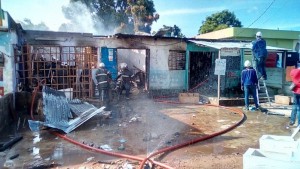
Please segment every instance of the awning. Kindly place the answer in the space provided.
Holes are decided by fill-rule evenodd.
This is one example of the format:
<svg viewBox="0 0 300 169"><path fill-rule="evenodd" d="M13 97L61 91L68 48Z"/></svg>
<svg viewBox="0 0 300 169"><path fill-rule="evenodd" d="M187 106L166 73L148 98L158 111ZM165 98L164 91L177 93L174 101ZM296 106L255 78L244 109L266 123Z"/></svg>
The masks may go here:
<svg viewBox="0 0 300 169"><path fill-rule="evenodd" d="M252 49L252 43L246 42L229 42L231 41L226 42L222 42L214 41L216 42L208 41L204 41L190 40L188 41L196 44L196 45L209 47L217 49L227 48L231 48L248 49ZM290 49L282 48L270 46L267 46L267 50L282 50L287 51L292 49Z"/></svg>

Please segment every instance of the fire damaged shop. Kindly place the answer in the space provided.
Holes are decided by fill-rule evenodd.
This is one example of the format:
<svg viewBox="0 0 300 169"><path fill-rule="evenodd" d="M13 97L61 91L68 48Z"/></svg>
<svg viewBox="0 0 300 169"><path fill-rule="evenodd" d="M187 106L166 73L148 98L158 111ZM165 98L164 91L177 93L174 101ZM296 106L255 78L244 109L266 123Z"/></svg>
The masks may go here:
<svg viewBox="0 0 300 169"><path fill-rule="evenodd" d="M120 69L120 63L126 63L135 76L136 87L143 90L170 89L184 90L186 88L185 83L185 73L186 69L185 60L186 43L183 39L171 38L159 38L147 36L124 35L118 34L111 37L97 36L89 34L54 32L36 31L26 31L24 38L25 43L19 50L15 52L15 57L17 77L16 80L19 87L24 90L33 90L42 79L46 85L54 89L63 91L73 98L93 98L97 97L97 89L95 86L95 73L98 62L103 62L111 74L113 80L116 78Z"/></svg>
<svg viewBox="0 0 300 169"><path fill-rule="evenodd" d="M241 95L240 90L240 73L243 68L242 64L247 57L246 54L252 48L249 42L226 41L192 40L177 38L119 34L111 36L94 36L90 34L38 31L25 31L23 38L25 43L20 50L15 52L16 72L17 76L16 80L19 87L24 90L32 90L42 79L48 87L65 92L71 98L86 98L90 99L99 97L96 85L95 73L98 62L103 62L110 73L114 81L120 70L120 64L127 63L129 70L133 72L135 82L134 87L140 91L149 91L153 93L166 91L167 92L198 91L199 93L215 97L219 89L222 97L237 97ZM221 76L221 80L219 84L215 72L215 59L226 59L226 72L225 76ZM268 47L269 50L279 50L279 48Z"/></svg>

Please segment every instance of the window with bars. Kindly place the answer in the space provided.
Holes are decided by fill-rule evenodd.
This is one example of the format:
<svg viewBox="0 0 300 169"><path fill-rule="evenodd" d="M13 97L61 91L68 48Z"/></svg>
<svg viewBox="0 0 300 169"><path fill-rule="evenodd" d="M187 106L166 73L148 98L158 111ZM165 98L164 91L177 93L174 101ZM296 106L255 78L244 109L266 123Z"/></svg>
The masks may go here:
<svg viewBox="0 0 300 169"><path fill-rule="evenodd" d="M94 97L95 93L95 86L93 82L92 76L92 72L97 64L97 47L75 46L62 46L28 45L24 45L21 50L23 52L19 53L15 52L16 71L17 77L16 76L17 81L22 83L30 89L32 89L37 86L38 82L44 81L45 85L57 90L72 88L72 91L74 98L90 98Z"/></svg>
<svg viewBox="0 0 300 169"><path fill-rule="evenodd" d="M185 53L187 52L183 51L176 51L172 50L174 51L169 51L168 63L169 69L170 70L185 70L186 60Z"/></svg>

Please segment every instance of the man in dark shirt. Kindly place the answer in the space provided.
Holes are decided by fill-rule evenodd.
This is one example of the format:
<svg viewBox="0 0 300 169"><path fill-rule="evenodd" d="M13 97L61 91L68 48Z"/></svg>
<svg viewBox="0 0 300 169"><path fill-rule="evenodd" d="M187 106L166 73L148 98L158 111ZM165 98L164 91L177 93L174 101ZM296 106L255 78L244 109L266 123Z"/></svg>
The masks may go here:
<svg viewBox="0 0 300 169"><path fill-rule="evenodd" d="M256 39L257 40L253 41L252 51L254 55L256 61L256 65L258 73L259 73L259 77L258 79L262 78L263 80L267 80L267 76L265 68L265 64L268 53L266 47L266 41L262 38L262 34L261 32L257 32L256 35Z"/></svg>
<svg viewBox="0 0 300 169"><path fill-rule="evenodd" d="M258 80L256 72L251 66L251 62L248 60L246 60L244 64L245 68L242 72L241 75L241 90L245 91L244 92L245 102L245 110L249 110L249 94L251 93L253 97L255 105L256 110L259 110L258 100L257 97L257 93L256 89L257 89Z"/></svg>

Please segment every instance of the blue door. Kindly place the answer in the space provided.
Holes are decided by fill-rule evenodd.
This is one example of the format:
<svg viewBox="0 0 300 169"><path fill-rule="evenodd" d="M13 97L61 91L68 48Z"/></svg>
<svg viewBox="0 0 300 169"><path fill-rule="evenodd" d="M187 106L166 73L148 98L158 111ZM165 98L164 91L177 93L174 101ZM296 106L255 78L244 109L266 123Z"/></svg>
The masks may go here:
<svg viewBox="0 0 300 169"><path fill-rule="evenodd" d="M116 79L118 71L117 62L117 58L116 53L117 55L117 50L118 49L114 48L101 47L101 56L100 61L104 63L106 68L111 74L113 79Z"/></svg>

